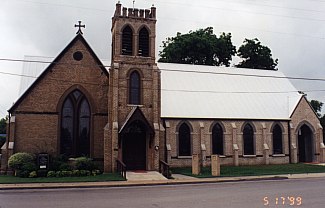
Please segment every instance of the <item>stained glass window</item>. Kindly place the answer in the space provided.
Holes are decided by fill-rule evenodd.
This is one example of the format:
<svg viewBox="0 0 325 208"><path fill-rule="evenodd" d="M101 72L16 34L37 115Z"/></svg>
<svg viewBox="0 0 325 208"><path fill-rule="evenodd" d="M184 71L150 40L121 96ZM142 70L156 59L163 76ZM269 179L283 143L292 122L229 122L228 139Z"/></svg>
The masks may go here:
<svg viewBox="0 0 325 208"><path fill-rule="evenodd" d="M70 157L89 156L90 152L90 107L88 102L86 98L79 90L75 90L67 96L63 104L61 115L61 128L60 153Z"/></svg>

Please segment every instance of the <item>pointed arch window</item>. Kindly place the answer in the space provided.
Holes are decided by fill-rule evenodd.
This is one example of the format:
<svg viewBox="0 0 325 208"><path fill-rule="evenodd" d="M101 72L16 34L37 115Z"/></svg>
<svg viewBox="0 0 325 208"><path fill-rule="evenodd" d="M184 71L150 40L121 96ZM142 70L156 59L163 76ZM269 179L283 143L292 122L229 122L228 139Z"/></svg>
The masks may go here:
<svg viewBox="0 0 325 208"><path fill-rule="evenodd" d="M272 133L273 139L273 154L283 154L282 136L282 131L281 127L277 124L276 124L273 129Z"/></svg>
<svg viewBox="0 0 325 208"><path fill-rule="evenodd" d="M179 128L179 132L178 138L179 136L178 146L179 156L191 156L191 141L190 130L189 126L185 123L183 123Z"/></svg>
<svg viewBox="0 0 325 208"><path fill-rule="evenodd" d="M212 154L224 155L224 147L223 142L224 144L223 137L223 130L220 124L216 123L218 124L215 124L212 130Z"/></svg>
<svg viewBox="0 0 325 208"><path fill-rule="evenodd" d="M133 32L130 26L127 26L123 29L122 34L122 55L132 55L133 53Z"/></svg>
<svg viewBox="0 0 325 208"><path fill-rule="evenodd" d="M129 104L139 105L141 102L140 103L141 97L141 89L140 76L138 72L137 71L133 71L130 75L129 88Z"/></svg>
<svg viewBox="0 0 325 208"><path fill-rule="evenodd" d="M139 56L148 57L149 55L149 34L148 30L144 27L140 30L139 35L139 42L138 46L139 44L138 54Z"/></svg>
<svg viewBox="0 0 325 208"><path fill-rule="evenodd" d="M90 108L89 103L85 96L79 90L75 90L67 96L63 104L61 114L61 126L60 149L60 153L70 157L89 156L90 154Z"/></svg>
<svg viewBox="0 0 325 208"><path fill-rule="evenodd" d="M255 155L254 146L254 132L253 128L250 124L246 124L243 130L243 135L244 151L244 155Z"/></svg>

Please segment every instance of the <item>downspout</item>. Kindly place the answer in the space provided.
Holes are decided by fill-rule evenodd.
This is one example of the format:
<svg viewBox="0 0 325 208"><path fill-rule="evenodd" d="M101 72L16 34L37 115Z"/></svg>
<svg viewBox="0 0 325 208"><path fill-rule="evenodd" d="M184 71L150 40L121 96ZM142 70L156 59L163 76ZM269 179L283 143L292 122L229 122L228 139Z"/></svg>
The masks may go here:
<svg viewBox="0 0 325 208"><path fill-rule="evenodd" d="M162 119L163 127L165 128L164 139L164 146L165 144L164 153L164 161L167 162L167 145L166 147L167 143L167 137L166 128L165 119Z"/></svg>
<svg viewBox="0 0 325 208"><path fill-rule="evenodd" d="M290 123L290 119L288 122L288 135L289 149L289 163L291 164L292 163L291 158L291 132Z"/></svg>
<svg viewBox="0 0 325 208"><path fill-rule="evenodd" d="M9 153L9 148L8 150L9 146L10 137L11 127L11 114L9 111L9 116L8 123L9 121L8 125L7 134L6 149L6 156L7 164L5 165L6 169L5 167L5 172L7 172L8 168L8 163L9 157L8 159Z"/></svg>

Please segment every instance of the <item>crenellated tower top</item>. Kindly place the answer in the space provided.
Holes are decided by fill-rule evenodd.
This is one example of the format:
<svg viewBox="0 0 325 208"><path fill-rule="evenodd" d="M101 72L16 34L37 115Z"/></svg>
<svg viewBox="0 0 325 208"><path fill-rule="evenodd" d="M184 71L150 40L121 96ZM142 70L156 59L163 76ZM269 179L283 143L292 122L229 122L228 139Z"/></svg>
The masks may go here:
<svg viewBox="0 0 325 208"><path fill-rule="evenodd" d="M115 12L114 17L123 17L134 18L151 19L155 20L156 18L156 9L153 5L150 9L145 9L131 8L123 7L122 9L122 4L118 2L116 5L116 9Z"/></svg>
<svg viewBox="0 0 325 208"><path fill-rule="evenodd" d="M138 62L143 62L150 63L154 64L155 60L155 48L156 26L156 9L153 5L150 9L143 9L122 7L122 4L118 2L112 19L112 62L118 62L137 59Z"/></svg>

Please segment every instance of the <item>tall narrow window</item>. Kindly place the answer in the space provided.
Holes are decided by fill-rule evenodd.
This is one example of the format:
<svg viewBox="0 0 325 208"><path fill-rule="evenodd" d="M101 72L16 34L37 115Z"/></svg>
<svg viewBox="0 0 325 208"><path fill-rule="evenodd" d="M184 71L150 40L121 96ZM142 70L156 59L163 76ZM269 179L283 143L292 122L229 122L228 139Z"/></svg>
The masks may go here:
<svg viewBox="0 0 325 208"><path fill-rule="evenodd" d="M78 119L79 126L78 133L79 138L77 143L78 149L77 155L83 155L81 154L89 155L90 140L89 139L90 134L89 130L90 118L90 112L89 105L86 99L83 99L81 102L79 109L79 121Z"/></svg>
<svg viewBox="0 0 325 208"><path fill-rule="evenodd" d="M132 55L133 51L133 33L132 29L128 26L127 26L123 29L122 34L122 55Z"/></svg>
<svg viewBox="0 0 325 208"><path fill-rule="evenodd" d="M179 139L178 144L179 156L190 156L191 154L191 141L190 130L189 126L185 123L183 123L179 128Z"/></svg>
<svg viewBox="0 0 325 208"><path fill-rule="evenodd" d="M224 154L223 147L223 130L219 123L213 126L212 133L212 153L215 154L222 155Z"/></svg>
<svg viewBox="0 0 325 208"><path fill-rule="evenodd" d="M70 157L89 156L90 152L90 107L88 102L86 98L79 90L75 90L67 96L63 104L61 116L61 124L60 153Z"/></svg>
<svg viewBox="0 0 325 208"><path fill-rule="evenodd" d="M254 147L254 132L253 128L250 124L246 124L243 130L243 134L244 150L244 155L253 155L255 154Z"/></svg>
<svg viewBox="0 0 325 208"><path fill-rule="evenodd" d="M282 141L282 131L281 127L277 124L276 124L273 129L272 134L273 132L273 154L283 154Z"/></svg>
<svg viewBox="0 0 325 208"><path fill-rule="evenodd" d="M60 150L61 154L65 154L69 156L74 154L73 153L73 148L74 128L74 107L70 97L68 97L65 101L63 105L62 111L61 126L61 146Z"/></svg>
<svg viewBox="0 0 325 208"><path fill-rule="evenodd" d="M138 105L142 102L140 102L141 98L141 92L140 85L141 87L140 80L140 76L138 72L137 71L133 71L130 76L129 87L129 104L133 104Z"/></svg>
<svg viewBox="0 0 325 208"><path fill-rule="evenodd" d="M149 55L149 34L148 30L144 27L140 30L139 35L139 44L138 55L141 56L148 57Z"/></svg>

